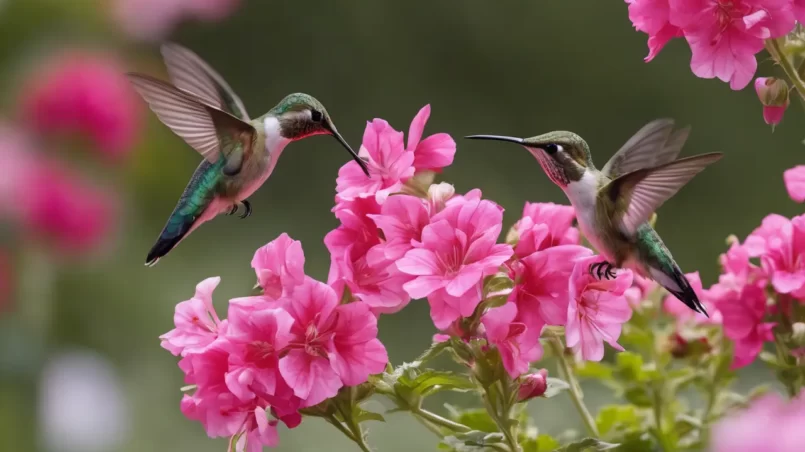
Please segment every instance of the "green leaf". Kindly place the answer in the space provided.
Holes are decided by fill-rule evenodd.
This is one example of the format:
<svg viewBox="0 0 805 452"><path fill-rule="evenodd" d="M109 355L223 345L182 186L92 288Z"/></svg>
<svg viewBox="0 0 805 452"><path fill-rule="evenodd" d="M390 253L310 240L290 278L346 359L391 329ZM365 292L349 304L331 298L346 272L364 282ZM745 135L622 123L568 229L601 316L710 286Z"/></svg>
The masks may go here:
<svg viewBox="0 0 805 452"><path fill-rule="evenodd" d="M365 410L357 406L353 412L353 418L359 423L371 420L381 422L385 422L384 418L381 414Z"/></svg>
<svg viewBox="0 0 805 452"><path fill-rule="evenodd" d="M487 445L492 444L498 444L503 442L504 438L503 434L497 432L491 433L473 430L465 433L458 433L453 436L444 437L442 444L457 452L478 452L488 450Z"/></svg>
<svg viewBox="0 0 805 452"><path fill-rule="evenodd" d="M483 301L483 308L493 308L502 306L506 304L509 297L508 293L503 295L499 295L488 297Z"/></svg>
<svg viewBox="0 0 805 452"><path fill-rule="evenodd" d="M622 352L617 355L616 360L617 369L616 374L622 379L633 382L641 382L647 379L643 369L643 360L640 355L630 352Z"/></svg>
<svg viewBox="0 0 805 452"><path fill-rule="evenodd" d="M602 451L611 450L619 446L619 444L615 444L604 442L598 439L589 437L569 444L557 450L563 452L582 452L590 450L597 451Z"/></svg>
<svg viewBox="0 0 805 452"><path fill-rule="evenodd" d="M545 452L552 451L560 447L561 445L558 441L549 435L545 434L540 434L533 438L527 438L519 443L521 444L522 452Z"/></svg>
<svg viewBox="0 0 805 452"><path fill-rule="evenodd" d="M489 276L484 279L483 293L485 299L489 294L514 288L514 283L512 280L506 273L500 272Z"/></svg>
<svg viewBox="0 0 805 452"><path fill-rule="evenodd" d="M547 382L547 387L543 396L543 397L548 398L554 397L563 391L568 390L571 386L566 382L557 378L548 377L546 380Z"/></svg>
<svg viewBox="0 0 805 452"><path fill-rule="evenodd" d="M610 431L617 430L623 431L637 429L640 427L640 421L637 412L637 408L633 405L608 405L601 408L596 418L596 424L601 435L607 435Z"/></svg>
<svg viewBox="0 0 805 452"><path fill-rule="evenodd" d="M423 395L429 395L442 390L464 391L476 388L475 384L466 377L449 371L444 371L426 370L407 385L419 394Z"/></svg>
<svg viewBox="0 0 805 452"><path fill-rule="evenodd" d="M674 429L678 437L680 438L684 437L694 431L700 431L703 426L700 419L688 415L682 414L678 414L676 420Z"/></svg>
<svg viewBox="0 0 805 452"><path fill-rule="evenodd" d="M625 391L624 396L626 400L635 405L639 407L653 407L653 402L647 391L644 387L638 386L632 386Z"/></svg>
<svg viewBox="0 0 805 452"><path fill-rule="evenodd" d="M445 403L445 406L450 413L451 419L469 427L474 430L489 432L497 432L498 428L496 424L485 409L472 409L460 411Z"/></svg>
<svg viewBox="0 0 805 452"><path fill-rule="evenodd" d="M613 370L611 366L605 363L592 361L586 361L579 364L576 368L576 376L582 378L590 378L602 380L611 380L613 377Z"/></svg>
<svg viewBox="0 0 805 452"><path fill-rule="evenodd" d="M431 345L426 351L417 358L416 362L420 365L434 358L446 350L450 345L450 341L444 341L442 342L436 342Z"/></svg>

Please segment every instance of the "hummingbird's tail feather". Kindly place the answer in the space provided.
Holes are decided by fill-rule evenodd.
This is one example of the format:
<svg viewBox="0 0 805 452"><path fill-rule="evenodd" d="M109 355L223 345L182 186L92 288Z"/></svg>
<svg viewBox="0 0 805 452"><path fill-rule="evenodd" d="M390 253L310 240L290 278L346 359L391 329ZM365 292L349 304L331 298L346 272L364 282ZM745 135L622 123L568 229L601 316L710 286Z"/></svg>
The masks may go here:
<svg viewBox="0 0 805 452"><path fill-rule="evenodd" d="M709 318L709 315L685 276L677 265L673 265L671 271L667 272L663 272L652 268L650 272L652 278L693 311L698 312Z"/></svg>

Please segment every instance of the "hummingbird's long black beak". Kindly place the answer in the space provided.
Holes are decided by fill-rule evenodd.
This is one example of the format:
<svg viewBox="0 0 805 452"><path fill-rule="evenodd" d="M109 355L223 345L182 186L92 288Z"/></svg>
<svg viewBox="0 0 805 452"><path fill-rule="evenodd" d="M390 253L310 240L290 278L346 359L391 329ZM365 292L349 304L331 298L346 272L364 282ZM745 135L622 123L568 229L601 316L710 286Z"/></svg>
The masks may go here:
<svg viewBox="0 0 805 452"><path fill-rule="evenodd" d="M488 135L474 135L470 136L466 136L463 138L467 139L490 140L510 142L523 145L525 141L521 138L511 137L506 136Z"/></svg>
<svg viewBox="0 0 805 452"><path fill-rule="evenodd" d="M350 146L335 128L334 126L328 124L328 128L332 135L343 147L347 149L353 158L361 167L364 173L369 177L370 175L366 162L362 159L359 156Z"/></svg>

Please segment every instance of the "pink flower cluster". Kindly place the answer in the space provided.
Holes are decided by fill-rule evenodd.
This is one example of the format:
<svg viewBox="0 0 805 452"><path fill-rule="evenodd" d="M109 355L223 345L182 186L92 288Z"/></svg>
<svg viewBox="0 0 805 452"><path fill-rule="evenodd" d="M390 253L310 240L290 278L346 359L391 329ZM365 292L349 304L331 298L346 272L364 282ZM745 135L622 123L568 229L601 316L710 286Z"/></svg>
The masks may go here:
<svg viewBox="0 0 805 452"><path fill-rule="evenodd" d="M589 273L589 265L603 260L587 248L579 246L579 231L571 226L575 215L572 207L552 204L526 204L523 216L513 228L516 246L496 243L502 230L503 208L491 201L483 199L479 189L457 196L449 183L431 184L432 173L452 163L456 144L447 134L437 134L419 141L430 110L426 105L415 118L409 131L407 147L403 143L403 135L380 118L368 123L359 155L368 160L371 178L366 179L355 162L346 163L338 174L335 213L341 224L324 239L332 258L328 283L338 288L347 287L353 297L369 305L376 314L394 313L414 299L427 298L435 326L446 333L464 338L481 336L499 349L505 368L514 379L528 370L529 364L543 356L539 340L544 325L566 325L569 344L582 359L601 360L606 342L617 348L621 325L631 317L631 309L624 295L632 283L631 271L621 271L615 279L601 281ZM485 279L501 272L517 282L514 289L501 294L486 294ZM502 296L509 300L502 306L476 312L486 296ZM464 319L480 314L479 331L465 331Z"/></svg>
<svg viewBox="0 0 805 452"><path fill-rule="evenodd" d="M713 427L710 451L716 452L750 451L796 452L802 450L802 445L805 441L805 431L801 428L805 420L805 398L801 395L790 401L784 401L778 394L769 394L754 401L749 408L722 420Z"/></svg>
<svg viewBox="0 0 805 452"><path fill-rule="evenodd" d="M187 418L201 422L210 437L231 437L238 449L253 452L261 451L263 445L274 446L278 441L276 426L280 420L291 429L301 423L300 408L316 405L336 395L340 387L357 385L367 381L369 375L382 372L388 360L385 348L377 338L377 320L366 303L358 302L342 304L338 293L330 286L304 275L304 254L300 243L283 234L256 252L252 264L264 295L230 299L227 319L219 319L212 305L212 293L221 280L217 277L207 279L198 284L194 297L177 305L174 319L175 329L161 336L163 348L182 358L179 363L187 383L195 388L193 394L184 396L180 407Z"/></svg>
<svg viewBox="0 0 805 452"><path fill-rule="evenodd" d="M188 19L193 19L208 22L219 21L230 15L241 4L240 0L113 0L112 13L114 19L125 33L136 39L156 41L164 38L181 22Z"/></svg>
<svg viewBox="0 0 805 452"><path fill-rule="evenodd" d="M763 50L765 40L784 36L793 30L797 22L805 21L805 3L801 0L625 0L628 5L629 17L636 29L649 35L648 45L649 51L646 61L652 60L670 40L676 37L684 37L692 50L691 69L696 76L704 78L716 78L729 83L732 89L739 90L747 86L757 70L756 54Z"/></svg>

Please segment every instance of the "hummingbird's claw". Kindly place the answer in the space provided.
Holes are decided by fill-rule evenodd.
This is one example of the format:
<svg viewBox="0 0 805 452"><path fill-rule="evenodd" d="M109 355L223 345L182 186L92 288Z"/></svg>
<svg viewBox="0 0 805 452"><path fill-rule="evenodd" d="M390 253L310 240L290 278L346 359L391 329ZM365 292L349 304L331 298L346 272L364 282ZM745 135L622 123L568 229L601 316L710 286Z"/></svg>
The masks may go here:
<svg viewBox="0 0 805 452"><path fill-rule="evenodd" d="M589 268L590 275L594 275L600 280L605 278L608 279L613 279L617 277L614 271L615 267L610 263L606 261L603 261L592 264Z"/></svg>
<svg viewBox="0 0 805 452"><path fill-rule="evenodd" d="M242 203L243 204L245 208L245 212L239 218L244 219L252 215L252 208L250 202L247 200L243 200Z"/></svg>
<svg viewBox="0 0 805 452"><path fill-rule="evenodd" d="M237 211L239 206L237 205L239 204L234 204L230 210L230 211L226 214L230 216L235 214Z"/></svg>

